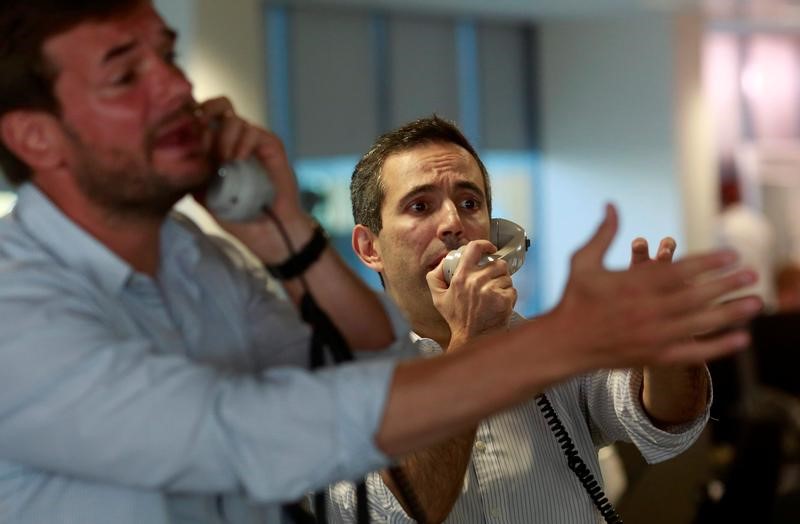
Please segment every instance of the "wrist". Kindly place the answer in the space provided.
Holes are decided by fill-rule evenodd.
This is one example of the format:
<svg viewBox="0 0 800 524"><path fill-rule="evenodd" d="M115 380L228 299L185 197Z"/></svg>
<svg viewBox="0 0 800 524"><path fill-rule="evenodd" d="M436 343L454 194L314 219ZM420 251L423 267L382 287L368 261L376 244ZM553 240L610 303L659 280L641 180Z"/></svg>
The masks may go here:
<svg viewBox="0 0 800 524"><path fill-rule="evenodd" d="M305 243L297 247L291 239L284 237L284 241L291 246L288 257L276 264L265 264L266 268L273 277L280 280L290 280L300 276L308 270L321 256L323 252L328 246L328 237L324 230L319 224L315 224L311 235ZM288 231L286 235L288 237Z"/></svg>
<svg viewBox="0 0 800 524"><path fill-rule="evenodd" d="M290 259L293 253L296 253L310 241L318 224L308 215L301 214L284 218L277 214L269 218L271 231L268 237L268 243L257 253L261 262L267 266L279 265ZM288 239L284 238L281 229Z"/></svg>

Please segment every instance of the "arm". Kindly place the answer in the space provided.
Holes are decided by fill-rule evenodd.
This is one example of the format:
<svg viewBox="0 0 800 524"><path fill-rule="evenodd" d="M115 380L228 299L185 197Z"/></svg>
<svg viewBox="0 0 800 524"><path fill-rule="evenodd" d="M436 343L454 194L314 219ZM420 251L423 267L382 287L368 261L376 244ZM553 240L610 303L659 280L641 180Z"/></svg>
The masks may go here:
<svg viewBox="0 0 800 524"><path fill-rule="evenodd" d="M643 378L641 395L643 407L655 425L662 429L691 422L696 419L705 412L709 401L709 380L705 364L692 365L646 366L643 370ZM675 240L668 237L660 242L655 260L650 259L647 241L641 238L634 240L632 244L632 267L650 263L671 263L676 246Z"/></svg>
<svg viewBox="0 0 800 524"><path fill-rule="evenodd" d="M477 263L482 253L493 253L496 249L489 241L474 241L468 245L457 273L448 287L443 278L442 263L429 273L427 277L435 306L449 326L451 334L450 343L445 352L452 353L482 334L507 328L517 296L504 260L478 269ZM470 459L477 426L473 426L457 436L423 450L407 454L398 462L410 485L420 510L424 512L425 522L441 522L447 517L460 494ZM383 471L380 476L408 515L413 513L388 471Z"/></svg>
<svg viewBox="0 0 800 524"><path fill-rule="evenodd" d="M24 466L61 475L143 489L190 493L247 492L255 501L286 502L338 479L354 477L386 465L386 457L373 447L372 436L380 418L394 363L383 359L311 374L297 367L272 368L259 374L239 374L194 362L180 352L164 353L146 337L125 326L131 321L119 312L114 298L87 293L85 284L68 271L55 267L5 266L0 274L0 376L0 445L4 457ZM285 314L290 332L304 328ZM298 338L296 344L307 345L307 339Z"/></svg>
<svg viewBox="0 0 800 524"><path fill-rule="evenodd" d="M263 129L251 125L234 114L231 104L227 99L219 98L202 103L204 118L218 123L214 131L209 131L212 150L217 158L223 162L256 156L270 177L276 191L276 197L271 207L272 214L283 225L295 251L303 247L312 237L314 222L301 208L298 188L282 144L277 136ZM320 307L326 312L353 349L372 350L384 347L392 341L390 322L379 299L344 263L331 247L327 246L319 257L302 276L307 283ZM273 265L281 263L290 257L290 252L273 220L266 216L248 223L220 223L230 233L243 243L263 263ZM299 277L282 283L291 299L297 303L303 292Z"/></svg>
<svg viewBox="0 0 800 524"><path fill-rule="evenodd" d="M220 372L176 354L160 354L147 338L126 334L120 319L108 318L117 302L88 294L86 284L64 268L6 261L0 268L0 413L0 449L18 463L54 473L146 489L202 493L246 490L255 501L272 502L290 501L339 479L351 479L387 465L386 453L396 456L434 444L468 430L488 415L526 399L541 388L587 369L649 364L688 363L726 354L747 342L734 335L700 342L690 347L681 341L689 334L713 329L754 314L750 298L709 308L707 302L738 287L735 274L667 294L677 304L664 310L666 317L628 318L663 287L676 290L676 284L726 265L726 255L711 255L627 273L604 272L599 262L614 232L613 213L596 237L576 257L567 292L559 307L541 320L507 332L496 333L445 356L396 364L383 359L311 373L295 368L274 368L255 376ZM579 319L590 328L590 338L570 330ZM634 300L619 292L621 286L636 291Z"/></svg>
<svg viewBox="0 0 800 524"><path fill-rule="evenodd" d="M428 360L402 363L396 369L383 419L376 437L379 447L392 456L430 445L467 429L486 416L528 399L544 388L570 376L591 370L650 365L698 364L743 349L748 343L747 333L741 331L692 343L686 339L696 332L709 332L754 316L761 307L761 300L745 298L723 304L714 304L714 300L732 290L741 288L753 272L744 270L721 277L710 275L722 268L729 268L735 261L735 255L725 251L687 258L673 264L650 264L635 270L617 272L605 270L602 265L604 255L616 232L616 212L609 206L606 218L593 238L572 257L570 276L562 299L554 310L532 322L524 323L507 332L490 334L454 353Z"/></svg>

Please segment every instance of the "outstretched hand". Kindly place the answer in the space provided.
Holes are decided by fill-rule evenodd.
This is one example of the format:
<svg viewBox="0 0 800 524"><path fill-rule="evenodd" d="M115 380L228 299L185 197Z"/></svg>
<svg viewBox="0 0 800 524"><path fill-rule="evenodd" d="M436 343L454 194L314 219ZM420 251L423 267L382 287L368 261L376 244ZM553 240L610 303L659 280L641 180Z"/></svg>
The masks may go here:
<svg viewBox="0 0 800 524"><path fill-rule="evenodd" d="M643 377L640 396L645 411L656 426L666 429L673 425L689 423L697 418L707 409L709 392L709 376L703 364L688 365L646 366L643 370ZM648 242L643 238L637 238L632 243L631 269L647 264L668 264L672 262L676 246L674 239L667 237L660 242L655 259L650 259ZM688 337L686 343L692 345L696 343L694 337Z"/></svg>
<svg viewBox="0 0 800 524"><path fill-rule="evenodd" d="M572 257L570 275L562 300L552 313L561 325L561 331L572 343L565 346L583 358L587 369L687 363L698 363L725 355L745 347L749 340L746 332L738 331L693 342L692 335L717 332L753 316L762 308L762 301L751 296L722 304L715 303L720 297L755 282L754 271L742 270L716 277L720 269L730 268L738 258L730 250L689 257L673 264L651 263L646 244L634 245L632 260L635 266L629 271L611 271L603 268L603 259L617 231L618 221L615 207L608 205L604 220L592 238ZM671 260L674 242L667 239L661 243L656 260Z"/></svg>

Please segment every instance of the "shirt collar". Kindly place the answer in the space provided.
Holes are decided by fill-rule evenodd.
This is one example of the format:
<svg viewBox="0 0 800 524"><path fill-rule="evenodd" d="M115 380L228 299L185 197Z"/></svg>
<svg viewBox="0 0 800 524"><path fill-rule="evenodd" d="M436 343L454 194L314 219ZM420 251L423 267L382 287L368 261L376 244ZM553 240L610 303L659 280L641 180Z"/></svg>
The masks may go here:
<svg viewBox="0 0 800 524"><path fill-rule="evenodd" d="M18 189L18 199L13 212L28 235L40 244L43 248L64 265L86 275L109 293L116 294L122 290L135 271L131 266L66 216L50 199L31 183L25 183ZM165 221L161 231L161 272L165 263L178 250L194 244L192 235L171 217Z"/></svg>

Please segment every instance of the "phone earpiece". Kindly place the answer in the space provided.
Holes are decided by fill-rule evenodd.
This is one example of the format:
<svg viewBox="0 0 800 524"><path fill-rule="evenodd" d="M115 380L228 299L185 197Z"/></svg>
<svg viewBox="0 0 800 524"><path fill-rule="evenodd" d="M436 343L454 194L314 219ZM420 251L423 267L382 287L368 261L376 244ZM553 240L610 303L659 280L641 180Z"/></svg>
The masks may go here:
<svg viewBox="0 0 800 524"><path fill-rule="evenodd" d="M482 256L477 265L481 267L495 260L502 259L507 262L510 274L514 274L524 263L526 251L530 245L530 241L527 237L524 229L515 223L504 219L493 219L491 224L490 241L499 248L496 252ZM443 269L445 282L449 284L454 274L466 246L462 246L456 250L449 251L444 260Z"/></svg>
<svg viewBox="0 0 800 524"><path fill-rule="evenodd" d="M254 157L222 165L216 172L206 194L206 205L211 212L223 220L235 222L243 222L253 220L262 214L264 208L271 204L275 195L274 188L260 163Z"/></svg>

